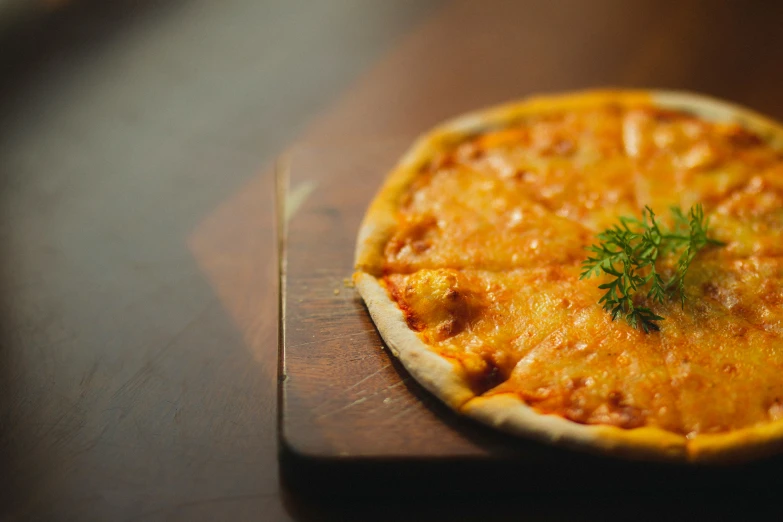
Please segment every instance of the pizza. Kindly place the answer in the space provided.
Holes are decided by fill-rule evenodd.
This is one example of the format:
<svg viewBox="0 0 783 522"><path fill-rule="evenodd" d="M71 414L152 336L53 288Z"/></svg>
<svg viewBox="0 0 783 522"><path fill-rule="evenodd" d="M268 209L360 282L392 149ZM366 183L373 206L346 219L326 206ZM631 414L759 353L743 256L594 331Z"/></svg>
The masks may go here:
<svg viewBox="0 0 783 522"><path fill-rule="evenodd" d="M366 213L358 234L354 282L387 346L419 383L457 412L504 431L549 443L627 458L691 462L747 460L783 450L783 129L771 120L735 105L693 94L657 91L595 91L534 98L461 116L422 136L391 172ZM642 292L633 298L662 319L650 332L615 317L601 303L601 280L581 278L588 248L602 230L611 229L621 216L640 216L647 207L666 220L669 207L690 208L702 208L716 246L696 252L681 285L682 296L656 301ZM661 273L673 268L662 261Z"/></svg>

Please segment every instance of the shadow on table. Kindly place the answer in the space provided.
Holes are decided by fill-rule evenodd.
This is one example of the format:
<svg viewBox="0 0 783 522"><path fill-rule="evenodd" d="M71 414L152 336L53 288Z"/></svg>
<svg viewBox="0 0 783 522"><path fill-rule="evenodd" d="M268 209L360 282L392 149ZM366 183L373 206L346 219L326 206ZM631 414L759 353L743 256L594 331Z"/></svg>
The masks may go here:
<svg viewBox="0 0 783 522"><path fill-rule="evenodd" d="M719 495L707 492L693 493L662 494L653 492L634 494L607 492L600 494L574 493L569 494L535 493L428 496L426 491L416 498L380 498L362 499L340 498L320 499L304 497L285 490L283 496L284 505L291 517L301 522L330 520L341 521L424 521L556 521L607 520L611 521L710 520L770 520L779 517L779 496L771 493L745 496ZM466 480L492 481L492 477L466 477Z"/></svg>

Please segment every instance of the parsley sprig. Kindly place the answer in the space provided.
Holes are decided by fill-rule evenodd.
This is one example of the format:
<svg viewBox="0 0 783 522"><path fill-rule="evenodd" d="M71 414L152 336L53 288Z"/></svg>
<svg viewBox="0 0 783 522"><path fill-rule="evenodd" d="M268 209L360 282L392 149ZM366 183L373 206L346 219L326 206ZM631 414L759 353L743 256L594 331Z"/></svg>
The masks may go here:
<svg viewBox="0 0 783 522"><path fill-rule="evenodd" d="M670 207L675 227L670 231L659 224L652 209L646 205L641 218L621 217L618 224L598 234L599 243L587 248L592 255L582 263L581 280L605 273L614 279L598 286L606 291L599 301L612 316L613 320L623 316L633 328L640 328L646 333L660 329L656 322L665 319L646 307L635 304L634 297L637 293L646 291L647 298L659 303L678 292L683 308L685 303L684 278L696 254L707 245L723 245L723 243L708 237L708 221L705 217L701 204L696 204L686 216L679 207ZM658 260L673 254L679 254L675 272L666 279L656 265Z"/></svg>

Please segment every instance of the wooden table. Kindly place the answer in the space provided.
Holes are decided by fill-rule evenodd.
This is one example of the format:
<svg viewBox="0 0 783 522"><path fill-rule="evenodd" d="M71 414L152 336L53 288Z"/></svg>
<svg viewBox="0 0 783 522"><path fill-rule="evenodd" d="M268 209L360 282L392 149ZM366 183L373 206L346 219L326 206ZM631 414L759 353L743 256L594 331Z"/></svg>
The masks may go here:
<svg viewBox="0 0 783 522"><path fill-rule="evenodd" d="M425 491L411 500L323 500L281 487L277 467L276 422L277 348L276 249L272 160L285 146L339 148L351 143L400 142L454 113L539 92L605 86L684 88L727 98L783 119L782 7L765 3L578 1L434 2L423 8L410 1L374 13L361 2L298 11L282 26L310 28L286 40L318 56L307 79L292 67L289 81L252 83L252 67L274 67L282 61L255 62L282 37L271 29L267 41L257 34L256 21L265 18L250 2L226 2L214 19L203 15L212 3L183 1L107 10L76 6L29 39L43 50L23 52L10 70L20 77L0 86L0 158L3 255L0 259L0 461L3 465L0 518L12 520L519 520L521 511L531 519L647 519L699 515L717 517L746 514L747 499L669 496L596 494L533 495L525 490L506 498L436 498ZM316 110L298 88L318 80L341 94ZM325 25L342 44L325 56L308 36ZM302 111L281 119L276 104L263 104L267 86ZM329 80L347 62L367 67L354 83ZM157 46L171 26L178 30L177 46ZM370 56L363 49L380 40L389 50ZM109 38L110 19L128 24ZM756 498L752 505L775 510L767 498ZM102 47L92 46L80 34L102 39ZM194 45L202 57L188 61Z"/></svg>

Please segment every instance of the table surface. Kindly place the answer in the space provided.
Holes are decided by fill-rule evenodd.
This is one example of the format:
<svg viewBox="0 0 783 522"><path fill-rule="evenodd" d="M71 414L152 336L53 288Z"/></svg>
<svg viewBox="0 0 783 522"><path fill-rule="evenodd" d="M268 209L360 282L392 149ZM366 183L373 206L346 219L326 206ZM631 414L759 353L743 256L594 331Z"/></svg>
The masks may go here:
<svg viewBox="0 0 783 522"><path fill-rule="evenodd" d="M285 489L278 479L276 443L277 315L273 159L292 143L332 144L410 136L455 113L539 92L602 86L661 87L695 90L738 102L783 119L783 33L779 29L783 5L759 2L562 1L398 1L257 2L253 0L119 0L115 2L43 2L40 11L9 15L0 22L0 223L0 456L3 467L0 514L2 520L517 520L521 509L532 519L657 519L675 513L724 517L745 512L747 501L726 496L707 505L672 496L663 506L644 496L517 496L501 499L433 498L425 494L404 502L313 499Z"/></svg>

